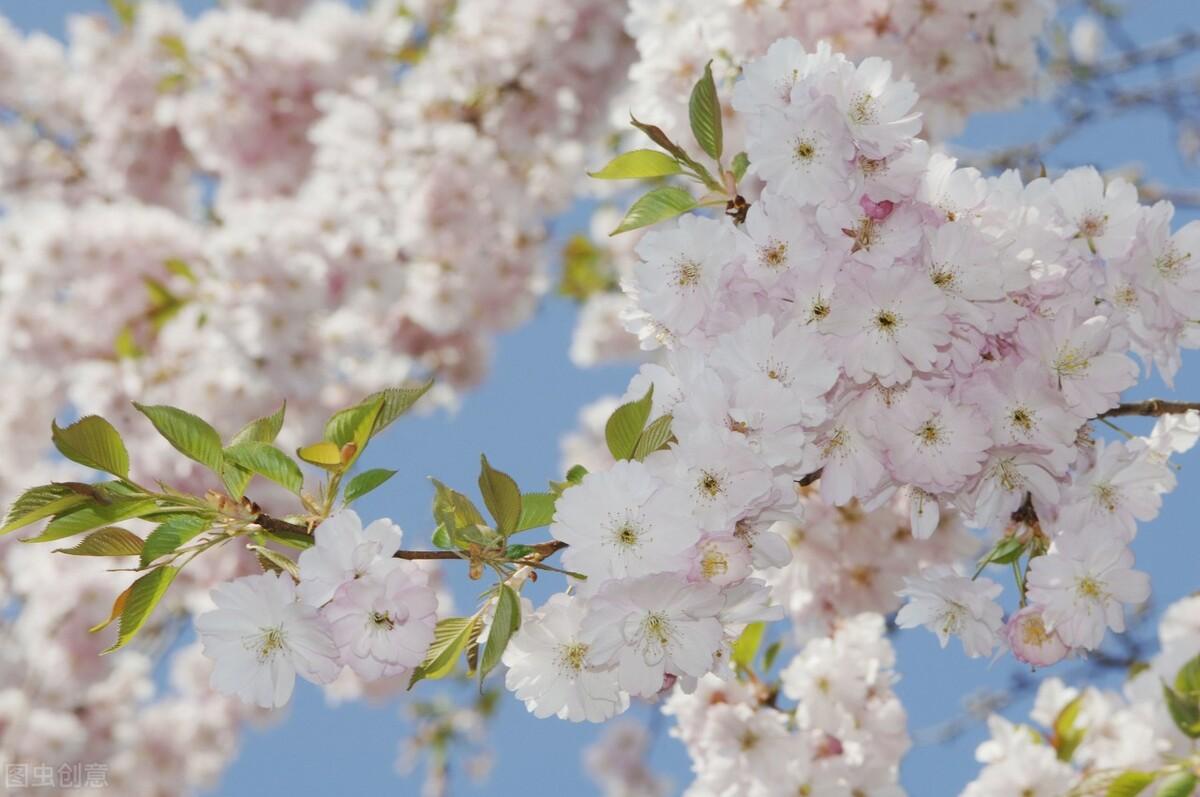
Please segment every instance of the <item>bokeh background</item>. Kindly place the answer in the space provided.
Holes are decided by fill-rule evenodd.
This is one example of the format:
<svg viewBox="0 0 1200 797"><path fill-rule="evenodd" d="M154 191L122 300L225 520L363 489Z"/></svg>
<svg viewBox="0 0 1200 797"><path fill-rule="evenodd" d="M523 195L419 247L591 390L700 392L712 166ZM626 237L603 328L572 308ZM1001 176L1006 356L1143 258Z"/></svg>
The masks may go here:
<svg viewBox="0 0 1200 797"><path fill-rule="evenodd" d="M429 475L459 488L474 485L480 452L515 477L525 489L537 489L560 474L559 438L576 427L579 407L603 395L622 393L634 367L610 366L583 371L574 367L566 355L577 309L570 301L549 297L530 324L498 338L492 372L482 387L466 395L457 413L406 418L370 449L362 466L399 469L395 478L356 507L366 519L389 515L405 529L407 547L424 547L431 529ZM278 723L246 732L240 755L215 793L232 797L264 795L418 794L423 773L397 773L398 741L413 730L401 699L374 706L356 702L330 708L318 688L301 682L291 709ZM932 634L919 630L893 635L902 679L897 690L906 707L915 743L902 769L902 783L913 797L955 795L978 769L973 750L985 736L983 722L968 720L952 741L941 740L938 728L967 714L978 699L1008 691L1016 678L1041 678L1012 662L965 658L955 644L943 652ZM582 753L603 729L531 717L516 700L504 699L491 728L492 768L489 778L475 786L461 771L453 772L453 794L591 794L597 791L583 770ZM1144 525L1134 545L1139 567L1153 574L1153 603L1139 628L1151 639L1156 615L1165 605L1200 588L1200 453L1181 456L1180 486L1155 522ZM1053 170L1092 162L1105 170L1136 165L1148 179L1195 189L1200 181L1179 153L1171 127L1161 114L1148 109L1093 124L1047 154L1046 166ZM1037 140L1053 126L1047 104L1033 100L1015 112L977 115L954 144L968 152ZM62 38L67 15L83 12L107 13L104 0L0 0L0 11L22 30L39 30ZM1200 23L1198 0L1143 0L1123 23L1136 40L1150 40ZM682 790L690 780L687 757L651 706L636 706L629 714L655 729L650 765ZM1200 400L1200 354L1188 354L1173 391L1154 379L1135 395ZM553 222L555 248L587 223L590 208L580 206ZM1084 664L1065 662L1052 673L1073 680L1090 671ZM454 586L464 605L474 597L476 587L456 572ZM1028 713L1029 701L1019 696L1004 712L1016 718ZM1099 676L1106 685L1119 689L1122 673L1110 669ZM1148 430L1149 422L1125 418L1124 427L1135 432ZM202 0L182 0L190 13L212 5ZM1177 213L1178 224L1200 216L1194 208ZM1133 79L1156 80L1151 69Z"/></svg>

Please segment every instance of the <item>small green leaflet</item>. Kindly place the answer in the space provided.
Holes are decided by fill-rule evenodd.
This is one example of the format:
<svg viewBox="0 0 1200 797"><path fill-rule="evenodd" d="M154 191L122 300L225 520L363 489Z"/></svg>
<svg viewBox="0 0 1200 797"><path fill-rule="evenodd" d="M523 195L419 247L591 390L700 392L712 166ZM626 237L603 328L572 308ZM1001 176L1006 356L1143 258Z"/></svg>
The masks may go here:
<svg viewBox="0 0 1200 797"><path fill-rule="evenodd" d="M102 653L110 653L122 647L135 636L145 623L169 587L178 571L172 567L160 567L142 576L134 582L124 603L121 613L119 636L117 642Z"/></svg>

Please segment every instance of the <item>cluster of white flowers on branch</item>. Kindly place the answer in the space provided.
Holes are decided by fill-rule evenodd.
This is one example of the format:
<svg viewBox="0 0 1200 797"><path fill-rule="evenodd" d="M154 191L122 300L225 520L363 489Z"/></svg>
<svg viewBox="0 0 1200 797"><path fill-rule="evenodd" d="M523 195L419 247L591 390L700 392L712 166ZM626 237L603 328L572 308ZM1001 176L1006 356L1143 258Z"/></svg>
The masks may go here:
<svg viewBox="0 0 1200 797"><path fill-rule="evenodd" d="M1042 682L1030 717L1041 729L993 716L989 719L991 738L978 747L977 756L984 768L963 793L963 797L999 797L1015 794L1081 797L1099 796L1134 797L1142 793L1171 797L1189 797L1200 784L1200 761L1195 742L1200 736L1200 597L1192 596L1170 606L1161 619L1159 630L1160 652L1150 661L1137 664L1119 691L1069 687L1056 677Z"/></svg>

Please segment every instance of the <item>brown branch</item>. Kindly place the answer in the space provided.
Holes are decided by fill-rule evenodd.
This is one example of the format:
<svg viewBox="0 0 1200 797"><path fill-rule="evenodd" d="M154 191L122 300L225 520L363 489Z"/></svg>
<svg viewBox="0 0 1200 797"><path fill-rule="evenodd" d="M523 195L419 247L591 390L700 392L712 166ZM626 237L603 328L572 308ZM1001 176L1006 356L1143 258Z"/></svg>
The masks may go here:
<svg viewBox="0 0 1200 797"><path fill-rule="evenodd" d="M260 513L255 518L253 522L269 532L284 534L294 534L311 535L311 532L307 526L296 524L276 518Z"/></svg>
<svg viewBox="0 0 1200 797"><path fill-rule="evenodd" d="M1182 414L1192 410L1200 410L1200 402L1185 402L1169 401L1161 399L1151 399L1140 402L1122 403L1096 417L1103 418L1123 416L1137 416L1158 417L1169 414Z"/></svg>

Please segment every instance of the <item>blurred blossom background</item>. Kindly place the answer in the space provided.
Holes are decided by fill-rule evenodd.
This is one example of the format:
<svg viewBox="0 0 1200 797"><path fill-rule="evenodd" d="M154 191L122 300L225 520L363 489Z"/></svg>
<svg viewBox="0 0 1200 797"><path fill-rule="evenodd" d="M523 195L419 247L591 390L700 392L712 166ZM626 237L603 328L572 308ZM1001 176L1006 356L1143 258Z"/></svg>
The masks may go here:
<svg viewBox="0 0 1200 797"><path fill-rule="evenodd" d="M639 55L624 32L625 4L574 0L468 4L456 58L436 48L397 62L395 54L422 50L420 30L443 24L437 2L414 4L415 23L390 4L332 3L292 20L286 0L260 2L307 35L249 14L234 24L188 27L181 17L209 14L215 4L193 0L155 8L151 47L179 40L178 70L139 74L139 55L102 32L116 25L110 5L98 0L0 0L0 162L0 343L9 377L0 423L6 455L0 483L6 501L38 471L57 476L62 463L42 461L50 419L101 411L123 430L137 424L126 402L164 397L233 428L289 399L289 418L301 426L380 386L432 372L440 377L434 412L406 417L366 453L364 466L398 469L396 477L356 506L365 519L390 516L405 529L406 547L424 547L431 529L429 476L451 485L474 485L480 453L534 490L579 458L561 451L589 403L623 392L637 366L630 344L603 323L610 295L578 288L578 257L611 198L582 183L582 172L602 165L609 119L655 99L618 91ZM290 708L222 741L211 762L211 795L417 793L428 776L430 740L452 727L451 793L594 794L615 767L648 766L640 794L681 791L690 781L687 756L654 706L637 705L613 728L535 719L506 693L480 713L446 708L479 705L476 687L424 684L409 695L397 690L372 701L346 700L303 682ZM1177 202L1176 226L1200 216L1200 12L1194 0L1142 0L1112 22L1100 3L1061 3L1036 56L1042 61L1032 96L999 112L988 97L955 97L973 110L965 120L931 106L952 152L984 169L1013 166L1032 174L1086 164L1136 180L1146 200L1166 195ZM955 794L979 769L974 757L989 710L1025 717L1040 673L1014 663L942 654L933 634L917 631L892 634L914 746L902 767L902 785L916 796ZM1138 566L1153 575L1153 601L1126 640L1108 640L1116 660L1151 653L1158 611L1199 587L1200 454L1181 456L1180 487L1134 543ZM21 610L19 570L66 582L85 566L29 570L31 554L8 554L5 621ZM1148 379L1134 396L1200 400L1200 357L1187 355L1173 387ZM54 676L57 661L0 664L0 721L32 670ZM542 105L480 76L524 58ZM1052 673L1117 686L1125 672L1068 660ZM145 686L169 691L181 676L162 651L151 649ZM173 467L178 458L146 441L130 442L144 472ZM188 91L189 69L206 69L205 47L230 57L204 76L205 94ZM187 651L195 636L183 621L161 642L167 651ZM109 599L97 588L71 593L103 620ZM128 742L143 755L128 772L154 771L153 744L141 737ZM478 587L455 570L447 586L465 606ZM65 72L51 41L14 44L35 32L71 45ZM194 281L183 269L152 271L172 259L213 272ZM550 43L535 40L540 13L552 18ZM1151 419L1126 419L1126 429L1146 434ZM1129 62L1098 77L1088 70L1124 58ZM398 259L409 265L402 278L382 267ZM691 56L699 69L710 56L697 42ZM208 577L225 578L245 565L235 561ZM86 733L126 726L100 718ZM153 737L153 725L140 719L128 726ZM536 603L552 590L539 583L531 593ZM54 172L19 171L31 161ZM145 296L146 277L163 289Z"/></svg>

